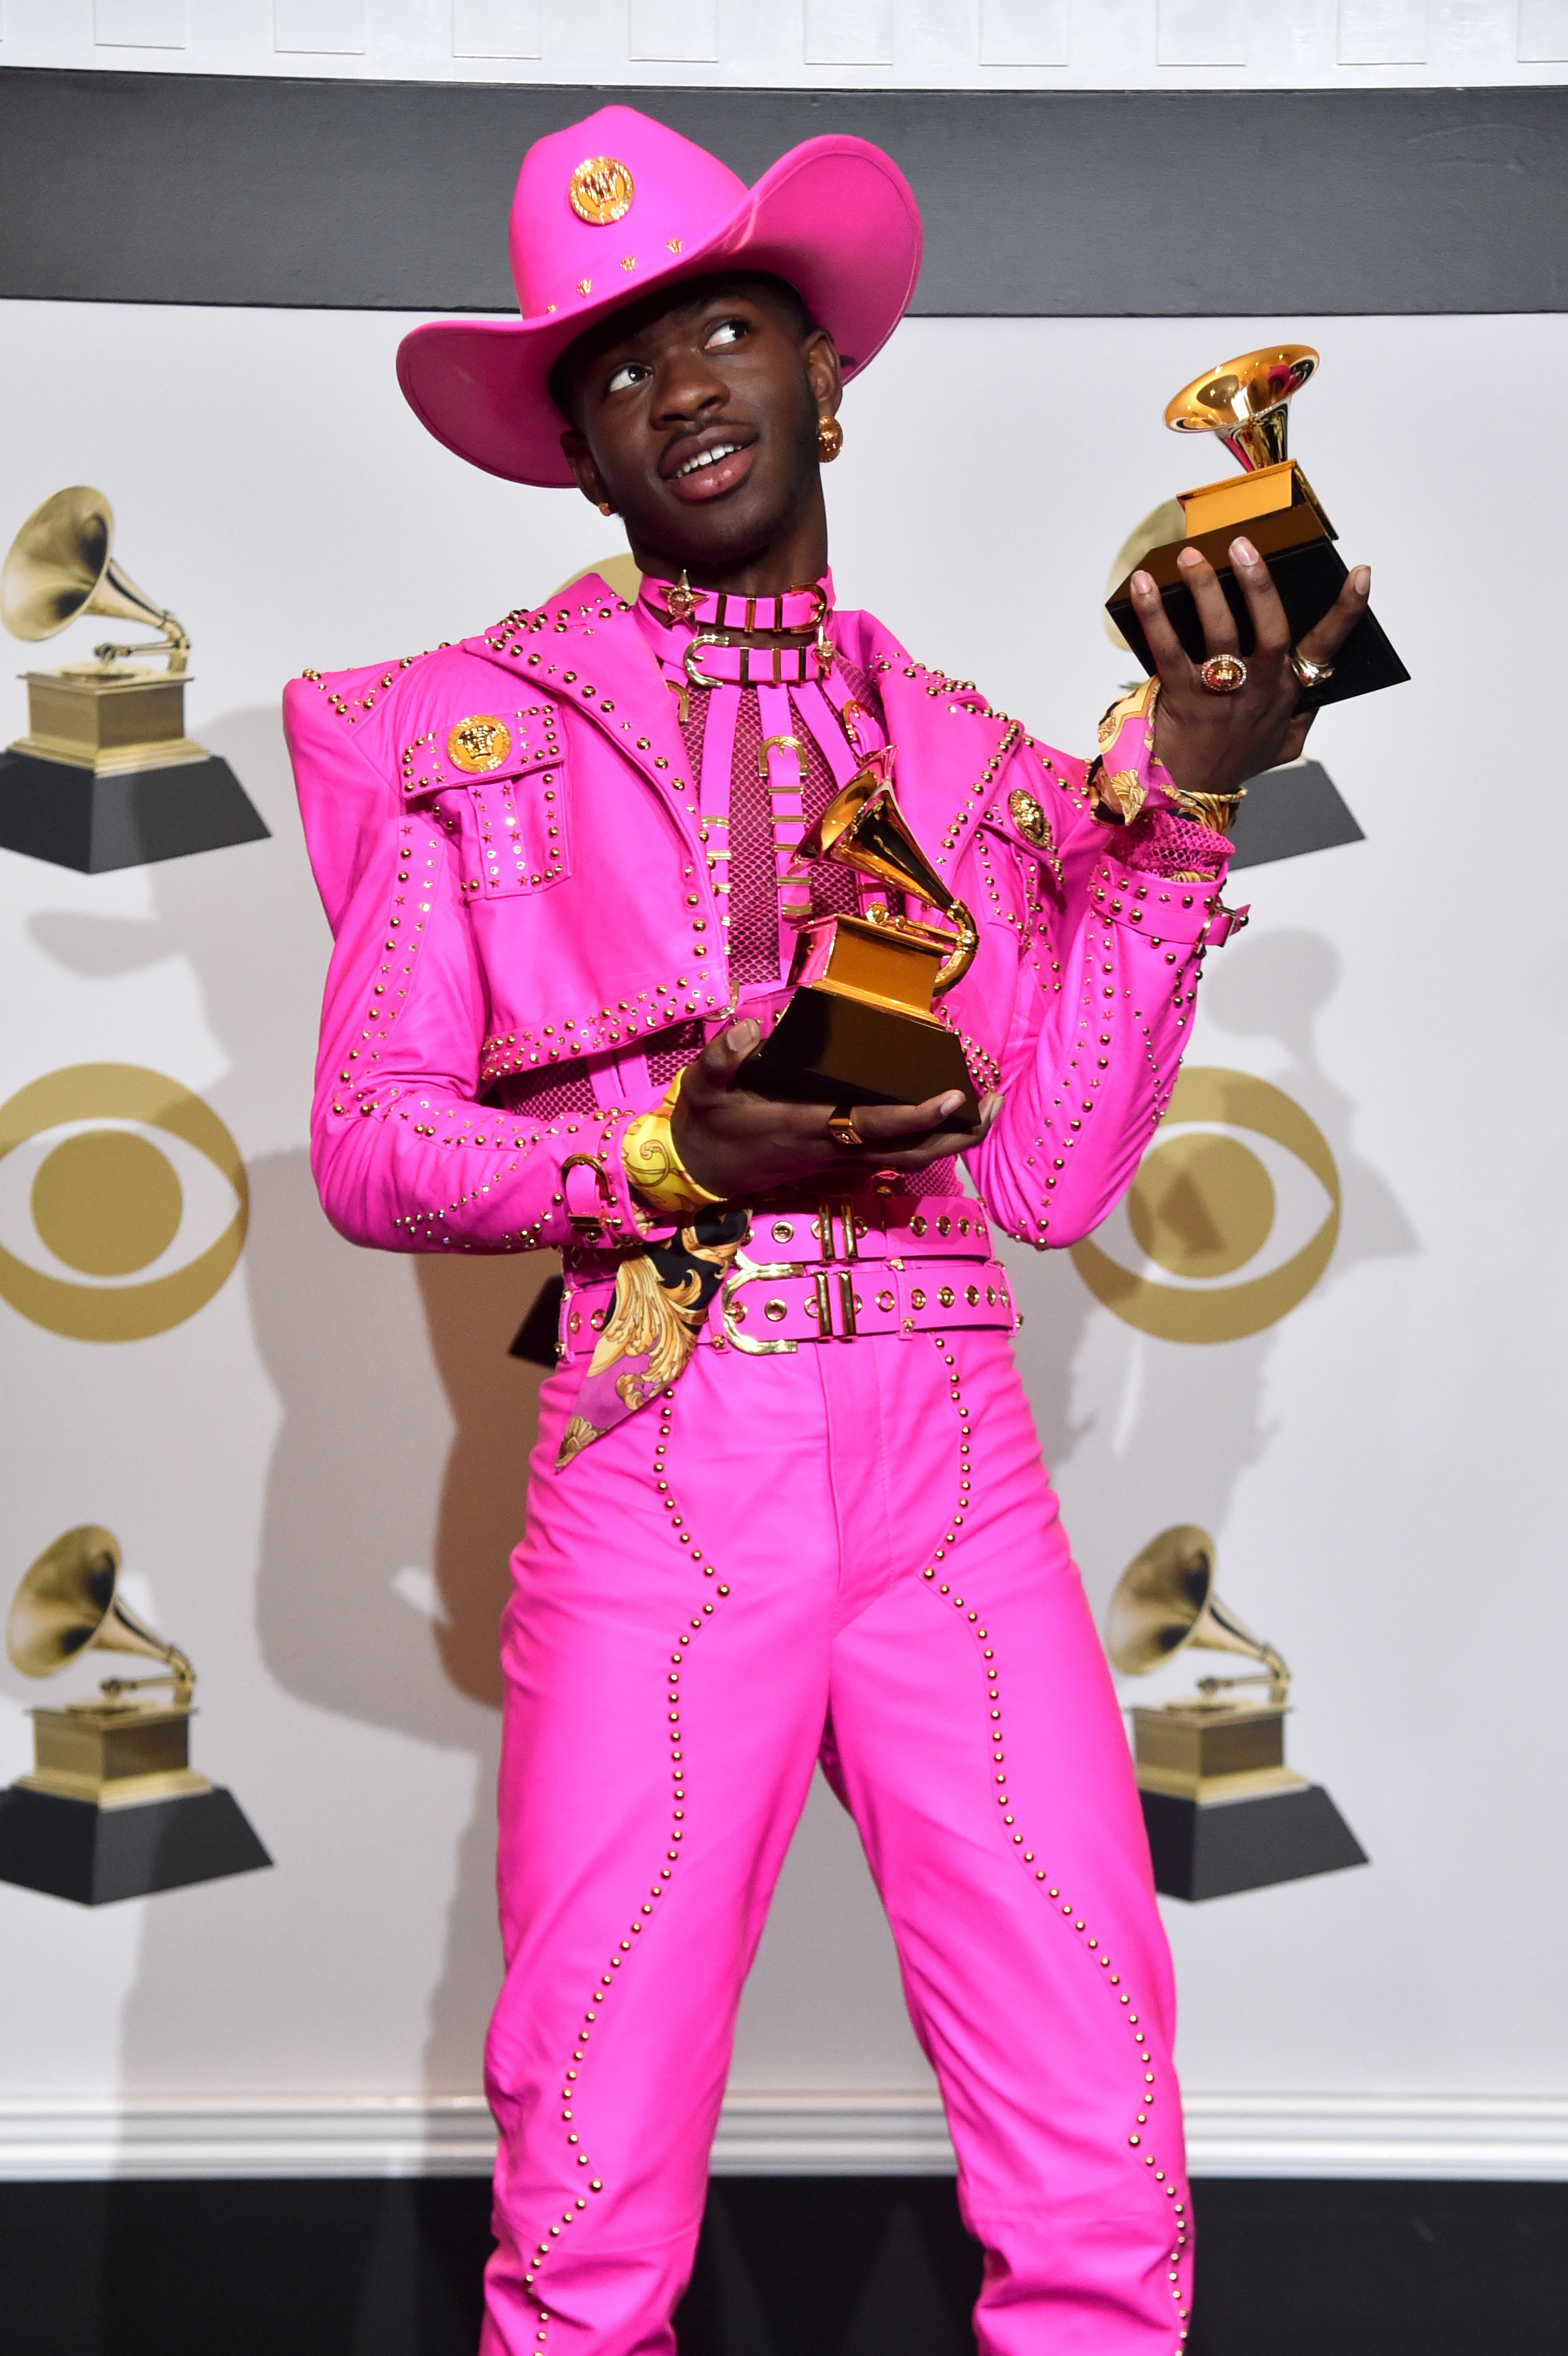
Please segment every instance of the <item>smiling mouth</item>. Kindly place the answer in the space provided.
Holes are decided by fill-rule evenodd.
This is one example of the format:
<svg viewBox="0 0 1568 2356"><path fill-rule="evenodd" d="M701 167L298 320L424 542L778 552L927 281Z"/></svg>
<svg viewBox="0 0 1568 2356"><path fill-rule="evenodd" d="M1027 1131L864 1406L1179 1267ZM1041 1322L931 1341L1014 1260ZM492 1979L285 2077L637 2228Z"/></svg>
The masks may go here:
<svg viewBox="0 0 1568 2356"><path fill-rule="evenodd" d="M673 479L680 479L718 463L739 453L744 445L738 442L719 444L694 455L677 469Z"/></svg>
<svg viewBox="0 0 1568 2356"><path fill-rule="evenodd" d="M719 440L693 453L671 471L667 479L674 497L684 505L706 504L722 498L749 477L755 454L755 442L733 438Z"/></svg>

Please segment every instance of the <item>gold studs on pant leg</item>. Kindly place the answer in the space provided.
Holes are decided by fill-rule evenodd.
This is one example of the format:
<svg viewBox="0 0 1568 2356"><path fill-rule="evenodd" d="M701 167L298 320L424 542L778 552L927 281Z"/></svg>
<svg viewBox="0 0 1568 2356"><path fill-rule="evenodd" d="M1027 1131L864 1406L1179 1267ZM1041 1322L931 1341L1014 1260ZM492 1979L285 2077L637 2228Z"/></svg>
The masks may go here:
<svg viewBox="0 0 1568 2356"><path fill-rule="evenodd" d="M675 1639L666 1676L666 1722L669 1737L672 1787L670 1831L659 1872L588 1997L571 2062L563 2072L560 2117L567 2129L567 2144L587 2192L577 2195L537 2244L524 2286L533 2294L538 2274L564 2233L604 2186L581 2147L574 2122L579 2079L602 2008L617 1985L615 1977L655 1914L656 1903L666 1895L681 1856L686 1826L687 1787L680 1710L680 1677L689 1646L731 1593L731 1587L718 1579L717 1568L693 1540L666 1478L667 1449L673 1417L674 1391L667 1388L658 1398L659 1425L653 1462L654 1488L667 1519L670 1532L688 1552L689 1563L714 1585ZM543 2348L551 2319L540 2304L535 2345Z"/></svg>
<svg viewBox="0 0 1568 2356"><path fill-rule="evenodd" d="M972 1492L971 1416L962 1397L955 1359L942 1336L933 1337L948 1374L949 1391L959 1420L960 1496L944 1539L921 1575L965 1621L980 1647L987 1687L987 1739L1001 1826L1035 1881L1105 1976L1103 1986L1115 1992L1135 2045L1141 2083L1135 2120L1126 2140L1172 2203L1173 2244L1167 2254L1167 2276L1179 2320L1178 2351L1186 2348L1189 2326L1189 2308L1183 2301L1179 2266L1189 2239L1183 2186L1168 2178L1154 2151L1145 2149L1143 2133L1156 2101L1157 2079L1147 2033L1117 1972L1083 1918L1053 1883L1018 1828L1008 1784L998 1664L988 1630L941 1569L962 1528Z"/></svg>

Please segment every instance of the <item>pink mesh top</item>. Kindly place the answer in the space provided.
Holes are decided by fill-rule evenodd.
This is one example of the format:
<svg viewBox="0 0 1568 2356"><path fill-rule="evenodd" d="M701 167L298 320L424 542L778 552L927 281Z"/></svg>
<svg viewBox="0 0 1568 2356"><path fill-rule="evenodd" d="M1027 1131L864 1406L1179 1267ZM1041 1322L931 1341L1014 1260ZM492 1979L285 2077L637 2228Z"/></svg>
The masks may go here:
<svg viewBox="0 0 1568 2356"><path fill-rule="evenodd" d="M725 927L731 992L741 1012L774 1007L787 973L781 970L780 892L773 798L761 756L766 734L758 691L753 686L730 686L685 688L677 723L693 778L704 781L701 828ZM810 830L840 787L816 733L825 723L842 728L830 706L814 695L790 701L790 726L798 742L803 830ZM505 1084L496 1096L507 1110L539 1119L593 1111L596 1093L585 1061L549 1074ZM646 1052L649 1081L660 1090L701 1050L706 1033L700 1023L679 1024ZM856 879L848 870L816 861L807 870L811 914L855 913L859 904ZM705 748L719 695L733 701L733 727L726 808L716 809ZM886 728L881 700L869 675L839 655L836 659L838 684L884 739ZM912 1194L962 1192L955 1164L944 1162L906 1179ZM672 636L657 620L644 620L645 633L667 665ZM782 944L786 960L793 935L785 928Z"/></svg>
<svg viewBox="0 0 1568 2356"><path fill-rule="evenodd" d="M785 978L780 974L773 820L769 789L757 763L764 734L755 689L691 690L681 733L695 776L703 775L702 748L713 694L734 694L738 699L728 813L702 811L704 823L711 834L727 835L730 968L732 984L738 991L774 987ZM795 714L803 747L803 815L808 830L821 816L838 787L809 723ZM818 861L809 870L811 906L815 914L854 913L858 904L852 873ZM881 705L869 681L851 665L838 666L854 698L881 723Z"/></svg>

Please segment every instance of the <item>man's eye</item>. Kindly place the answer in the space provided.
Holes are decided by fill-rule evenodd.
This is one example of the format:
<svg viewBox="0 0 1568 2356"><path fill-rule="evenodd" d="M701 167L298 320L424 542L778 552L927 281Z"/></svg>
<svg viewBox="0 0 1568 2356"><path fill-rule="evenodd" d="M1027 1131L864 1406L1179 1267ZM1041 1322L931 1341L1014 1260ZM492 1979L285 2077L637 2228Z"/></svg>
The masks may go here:
<svg viewBox="0 0 1568 2356"><path fill-rule="evenodd" d="M711 332L707 340L707 348L737 343L750 332L749 324L741 319L728 319L720 323Z"/></svg>
<svg viewBox="0 0 1568 2356"><path fill-rule="evenodd" d="M614 370L606 387L607 393L613 393L629 388L644 380L648 373L645 364L635 362L625 362Z"/></svg>

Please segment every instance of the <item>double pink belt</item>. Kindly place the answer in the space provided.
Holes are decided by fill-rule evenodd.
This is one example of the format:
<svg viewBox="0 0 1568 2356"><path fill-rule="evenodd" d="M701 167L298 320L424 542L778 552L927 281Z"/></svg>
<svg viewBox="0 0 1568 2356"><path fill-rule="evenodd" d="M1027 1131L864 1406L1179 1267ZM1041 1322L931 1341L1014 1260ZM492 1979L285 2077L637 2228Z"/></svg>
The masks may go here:
<svg viewBox="0 0 1568 2356"><path fill-rule="evenodd" d="M848 1341L871 1335L906 1336L923 1332L991 1329L1015 1331L1018 1323L1005 1270L996 1260L900 1258L815 1268L798 1263L754 1263L740 1253L723 1280L704 1341L724 1341L748 1355L793 1353L802 1342Z"/></svg>
<svg viewBox="0 0 1568 2356"><path fill-rule="evenodd" d="M985 1215L967 1197L858 1197L796 1208L775 1205L753 1214L749 1237L725 1270L699 1341L752 1355L793 1354L802 1344L969 1330L1017 1331L1019 1323L1006 1271L993 1257ZM567 1254L560 1344L564 1360L590 1354L612 1306L615 1263L611 1255L585 1250Z"/></svg>

